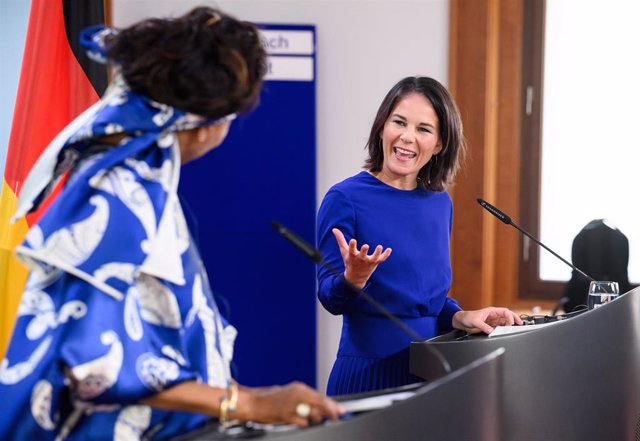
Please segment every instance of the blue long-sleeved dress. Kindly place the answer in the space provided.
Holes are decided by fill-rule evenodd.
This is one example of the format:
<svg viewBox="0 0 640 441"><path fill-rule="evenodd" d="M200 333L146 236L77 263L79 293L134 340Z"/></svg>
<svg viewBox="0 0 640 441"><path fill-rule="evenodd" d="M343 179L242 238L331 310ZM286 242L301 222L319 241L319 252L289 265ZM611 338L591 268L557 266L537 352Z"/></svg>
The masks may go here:
<svg viewBox="0 0 640 441"><path fill-rule="evenodd" d="M325 196L319 210L317 227L318 247L329 264L343 273L344 264L331 228L339 228L348 242L352 237L358 241L358 247L368 243L372 251L378 244L392 248L392 255L377 268L363 289L422 337L429 338L450 330L453 315L460 309L456 301L448 297L452 275L449 250L452 221L452 204L448 193L427 191L419 188L409 191L393 188L364 171L333 186ZM343 315L343 326L337 357L330 375L327 390L328 395L355 393L408 384L420 380L409 373L409 345L412 339L396 325L347 287L343 278L333 274L326 268L318 267L318 298L325 308L334 315Z"/></svg>

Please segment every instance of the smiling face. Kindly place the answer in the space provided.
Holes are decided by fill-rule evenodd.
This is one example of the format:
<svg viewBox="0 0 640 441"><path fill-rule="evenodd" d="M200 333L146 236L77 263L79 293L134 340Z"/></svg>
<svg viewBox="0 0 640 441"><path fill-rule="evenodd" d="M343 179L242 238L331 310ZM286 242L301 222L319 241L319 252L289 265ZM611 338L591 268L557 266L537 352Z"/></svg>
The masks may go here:
<svg viewBox="0 0 640 441"><path fill-rule="evenodd" d="M439 153L441 149L439 137L439 121L433 106L423 95L416 93L411 93L400 99L385 122L380 136L384 158L382 168L377 177L387 184L400 189L410 190L416 188L418 172L426 165L433 155Z"/></svg>

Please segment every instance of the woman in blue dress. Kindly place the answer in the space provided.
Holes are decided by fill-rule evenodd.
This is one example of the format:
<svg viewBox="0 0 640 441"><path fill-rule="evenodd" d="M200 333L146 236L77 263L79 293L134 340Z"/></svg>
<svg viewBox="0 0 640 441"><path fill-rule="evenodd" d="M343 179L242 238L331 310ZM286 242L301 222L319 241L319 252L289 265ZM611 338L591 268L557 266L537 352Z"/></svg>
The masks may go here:
<svg viewBox="0 0 640 441"><path fill-rule="evenodd" d="M214 418L225 424L232 420L289 423L303 426L340 415L341 407L299 382L280 387L251 388L238 386L231 378L229 367L236 330L221 316L214 301L203 264L189 234L177 192L181 165L202 155L223 142L235 113L249 110L256 103L265 71L265 54L255 27L211 8L198 8L177 19L149 19L120 31L103 28L87 29L82 38L93 58L113 61L114 77L105 95L61 132L40 157L23 186L16 214L17 218L36 208L66 171L71 174L61 194L32 229L16 252L31 270L8 351L0 366L0 396L4 402L0 414L0 440L106 439L113 440L167 439L193 430Z"/></svg>
<svg viewBox="0 0 640 441"><path fill-rule="evenodd" d="M319 300L330 313L343 316L343 327L336 360L330 375L327 390L329 395L356 393L408 384L421 380L410 374L408 349L412 337L354 292L345 281L369 294L417 334L426 339L456 328L471 332L491 332L494 326L522 323L519 317L508 309L491 307L473 311L463 311L455 300L448 296L452 275L449 252L452 223L452 202L446 190L456 173L465 150L460 114L449 92L438 81L425 77L407 77L396 84L387 94L377 112L367 145L368 155L364 171L333 186L325 196L319 210L317 226L318 246L329 264L338 269L339 275L324 267L318 269Z"/></svg>

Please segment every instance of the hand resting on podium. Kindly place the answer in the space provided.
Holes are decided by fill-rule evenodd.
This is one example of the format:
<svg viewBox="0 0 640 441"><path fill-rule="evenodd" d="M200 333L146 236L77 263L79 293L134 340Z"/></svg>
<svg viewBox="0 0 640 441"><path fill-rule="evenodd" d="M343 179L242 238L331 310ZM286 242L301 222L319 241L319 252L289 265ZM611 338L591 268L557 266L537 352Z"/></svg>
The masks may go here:
<svg viewBox="0 0 640 441"><path fill-rule="evenodd" d="M506 308L500 307L487 307L478 310L464 311L459 311L455 313L452 320L452 324L454 328L459 329L472 334L482 332L489 334L493 332L495 327L500 326L523 325L522 319L512 311Z"/></svg>

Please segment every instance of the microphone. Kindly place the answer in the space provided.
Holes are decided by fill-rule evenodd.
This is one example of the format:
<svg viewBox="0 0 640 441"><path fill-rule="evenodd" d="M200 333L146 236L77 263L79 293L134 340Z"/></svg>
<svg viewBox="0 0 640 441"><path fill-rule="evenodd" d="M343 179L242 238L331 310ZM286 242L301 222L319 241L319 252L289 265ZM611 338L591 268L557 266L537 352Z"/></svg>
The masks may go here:
<svg viewBox="0 0 640 441"><path fill-rule="evenodd" d="M274 229L297 248L311 260L327 269L332 274L338 277L342 277L347 286L355 293L360 296L378 311L390 320L414 341L425 341L426 339L422 337L400 320L381 304L364 291L358 288L344 278L342 274L325 260L320 252L294 233L276 221L272 221L271 224ZM430 346L427 346L438 359L446 374L452 371L449 363L440 352Z"/></svg>
<svg viewBox="0 0 640 441"><path fill-rule="evenodd" d="M513 226L536 243L541 246L574 270L578 272L591 281L595 281L595 279L588 275L578 268L563 258L538 240L529 233L512 221L510 217L494 206L490 204L481 198L477 198L477 202L484 208L504 223Z"/></svg>
<svg viewBox="0 0 640 441"><path fill-rule="evenodd" d="M275 221L271 222L273 228L290 242L311 260L316 263L323 263L323 259L319 251L310 245L305 241L282 225Z"/></svg>

